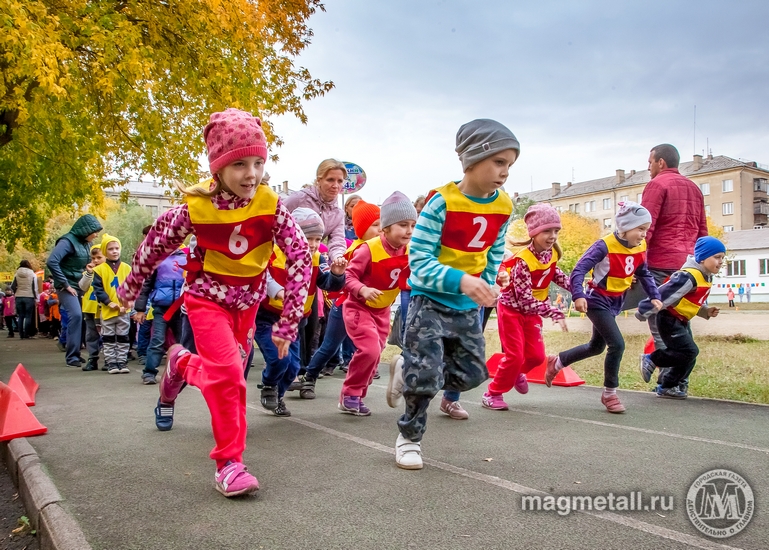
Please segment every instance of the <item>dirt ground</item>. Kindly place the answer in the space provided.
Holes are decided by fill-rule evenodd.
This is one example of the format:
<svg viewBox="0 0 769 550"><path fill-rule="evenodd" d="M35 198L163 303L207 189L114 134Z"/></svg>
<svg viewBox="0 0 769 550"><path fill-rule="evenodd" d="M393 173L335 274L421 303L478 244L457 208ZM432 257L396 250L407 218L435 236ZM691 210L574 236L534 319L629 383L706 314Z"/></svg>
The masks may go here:
<svg viewBox="0 0 769 550"><path fill-rule="evenodd" d="M19 527L19 518L25 515L24 508L4 463L0 460L0 550L37 550L39 546L37 538L29 533L29 529L16 534L11 532Z"/></svg>

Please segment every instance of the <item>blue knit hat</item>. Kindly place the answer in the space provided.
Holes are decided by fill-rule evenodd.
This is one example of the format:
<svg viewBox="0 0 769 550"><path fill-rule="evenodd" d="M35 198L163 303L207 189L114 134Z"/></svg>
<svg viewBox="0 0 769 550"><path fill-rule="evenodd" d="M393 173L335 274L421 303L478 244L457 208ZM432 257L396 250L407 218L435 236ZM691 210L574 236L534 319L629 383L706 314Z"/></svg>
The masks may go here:
<svg viewBox="0 0 769 550"><path fill-rule="evenodd" d="M708 258L717 254L726 252L725 245L720 241L714 237L708 236L700 237L696 242L694 250L695 261L699 263Z"/></svg>

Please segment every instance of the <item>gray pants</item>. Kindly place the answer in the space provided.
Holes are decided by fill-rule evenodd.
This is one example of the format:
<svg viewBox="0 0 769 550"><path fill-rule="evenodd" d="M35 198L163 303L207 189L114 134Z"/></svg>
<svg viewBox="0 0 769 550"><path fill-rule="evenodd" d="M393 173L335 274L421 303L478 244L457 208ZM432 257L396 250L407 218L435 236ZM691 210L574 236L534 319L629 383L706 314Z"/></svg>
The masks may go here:
<svg viewBox="0 0 769 550"><path fill-rule="evenodd" d="M485 343L478 309L458 310L445 306L422 295L411 296L408 310L403 351L404 397L406 409L398 421L399 432L407 439L420 442L426 428L427 409L432 398L442 389L458 392L468 391L482 384L489 377L485 362Z"/></svg>
<svg viewBox="0 0 769 550"><path fill-rule="evenodd" d="M99 352L99 343L100 335L97 328L96 321L96 314L90 313L82 313L85 321L85 336L86 348L89 354L89 358L98 358Z"/></svg>
<svg viewBox="0 0 769 550"><path fill-rule="evenodd" d="M129 340L130 318L128 313L124 313L108 319L102 319L102 334L104 358L107 365L117 364L124 365L127 363L127 357L129 350Z"/></svg>

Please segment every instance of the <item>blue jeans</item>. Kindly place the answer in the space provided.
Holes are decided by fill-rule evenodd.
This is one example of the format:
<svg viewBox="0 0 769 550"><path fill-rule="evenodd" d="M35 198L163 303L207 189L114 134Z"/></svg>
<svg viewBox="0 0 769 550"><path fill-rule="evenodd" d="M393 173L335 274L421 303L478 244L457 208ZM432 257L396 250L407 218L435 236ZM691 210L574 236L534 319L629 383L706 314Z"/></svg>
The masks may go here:
<svg viewBox="0 0 769 550"><path fill-rule="evenodd" d="M20 335L20 338L28 338L35 335L37 331L35 323L36 306L34 298L26 297L16 297L16 305L18 317L18 327Z"/></svg>
<svg viewBox="0 0 769 550"><path fill-rule="evenodd" d="M147 351L145 365L143 372L155 375L159 372L157 369L165 352L165 347L167 328L171 328L175 340L181 340L180 329L180 322L178 313L173 316L169 323L163 317L169 307L153 306L154 316L152 323L152 334Z"/></svg>
<svg viewBox="0 0 769 550"><path fill-rule="evenodd" d="M66 343L66 364L79 364L82 335L82 328L83 320L80 297L72 295L65 290L61 290L58 294L62 319L62 336L66 333L65 339ZM66 316L66 332L64 328L65 322Z"/></svg>
<svg viewBox="0 0 769 550"><path fill-rule="evenodd" d="M139 327L137 338L137 352L140 357L146 357L151 338L153 326L153 320L145 320Z"/></svg>
<svg viewBox="0 0 769 550"><path fill-rule="evenodd" d="M322 344L313 356L309 364L306 368L306 377L313 379L317 379L321 371L332 357L339 353L340 347L346 339L349 340L344 323L342 315L343 311L343 306L333 305L328 315L324 339ZM354 346L350 343L352 348L354 354Z"/></svg>
<svg viewBox="0 0 769 550"><path fill-rule="evenodd" d="M300 343L298 338L290 344L289 353L286 357L279 359L277 349L272 340L272 323L264 320L257 320L256 325L255 339L265 361L265 367L262 374L262 386L277 386L279 399L282 399L290 385L296 377L300 369Z"/></svg>

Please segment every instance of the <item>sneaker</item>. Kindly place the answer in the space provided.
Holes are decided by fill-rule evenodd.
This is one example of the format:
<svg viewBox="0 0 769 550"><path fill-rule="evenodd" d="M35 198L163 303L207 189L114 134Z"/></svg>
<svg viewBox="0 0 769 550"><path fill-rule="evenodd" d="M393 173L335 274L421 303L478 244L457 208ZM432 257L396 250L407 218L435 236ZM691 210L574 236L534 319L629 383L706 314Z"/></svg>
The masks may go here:
<svg viewBox="0 0 769 550"><path fill-rule="evenodd" d="M620 414L625 412L626 410L620 401L617 395L609 395L609 396L602 394L601 399L601 403L604 404L608 412L615 414Z"/></svg>
<svg viewBox="0 0 769 550"><path fill-rule="evenodd" d="M296 378L289 386L286 391L294 391L301 390L303 382L301 378Z"/></svg>
<svg viewBox="0 0 769 550"><path fill-rule="evenodd" d="M658 385L655 390L656 396L661 398L674 399L682 400L687 398L687 394L680 390L680 386L665 389L660 385Z"/></svg>
<svg viewBox="0 0 769 550"><path fill-rule="evenodd" d="M403 371L404 358L401 354L394 356L390 363L390 376L387 389L386 398L388 406L392 408L397 408L402 397L404 384Z"/></svg>
<svg viewBox="0 0 769 550"><path fill-rule="evenodd" d="M116 364L113 363L108 365L108 373L111 374L119 374L120 372L120 367Z"/></svg>
<svg viewBox="0 0 769 550"><path fill-rule="evenodd" d="M361 408L361 402L360 397L343 395L342 398L338 404L338 409L345 413L357 416L366 416L370 415L370 411L365 405L362 411Z"/></svg>
<svg viewBox="0 0 769 550"><path fill-rule="evenodd" d="M175 344L168 350L168 360L164 371L160 380L160 397L163 402L173 404L175 400L185 383L183 376L178 366L178 362L180 358L189 353L189 351L179 344Z"/></svg>
<svg viewBox="0 0 769 550"><path fill-rule="evenodd" d="M78 361L82 364L86 363L86 359L85 359L82 357L78 357Z"/></svg>
<svg viewBox="0 0 769 550"><path fill-rule="evenodd" d="M450 401L445 398L443 398L440 405L440 411L448 415L451 419L461 420L468 419L469 415L466 410L464 410L459 401Z"/></svg>
<svg viewBox="0 0 769 550"><path fill-rule="evenodd" d="M315 380L311 379L307 379L305 376L305 380L302 382L302 386L300 389L300 399L306 399L310 400L316 398L315 389Z"/></svg>
<svg viewBox="0 0 769 550"><path fill-rule="evenodd" d="M130 373L130 369L126 366L128 365L124 363L118 365L119 367L119 372L122 373Z"/></svg>
<svg viewBox="0 0 769 550"><path fill-rule="evenodd" d="M143 373L142 376L142 384L145 385L155 385L157 382L155 375L151 373Z"/></svg>
<svg viewBox="0 0 769 550"><path fill-rule="evenodd" d="M159 431L167 431L171 430L173 426L174 404L163 403L159 398L156 407L154 410L155 416L155 422L156 426Z"/></svg>
<svg viewBox="0 0 769 550"><path fill-rule="evenodd" d="M261 388L260 404L266 409L273 411L277 408L279 403L278 398L277 388L274 386L269 386L263 385Z"/></svg>
<svg viewBox="0 0 769 550"><path fill-rule="evenodd" d="M522 372L518 376L514 385L514 389L519 393L524 394L528 393L529 389L528 382L526 376Z"/></svg>
<svg viewBox="0 0 769 550"><path fill-rule="evenodd" d="M319 373L325 376L333 376L334 373L336 368L335 366L328 366L323 368Z"/></svg>
<svg viewBox="0 0 769 550"><path fill-rule="evenodd" d="M363 403L362 398L359 403L359 415L362 416L369 416L371 413L370 409Z"/></svg>
<svg viewBox="0 0 769 550"><path fill-rule="evenodd" d="M421 442L415 442L404 438L400 433L396 441L396 463L399 468L410 470L423 469L423 463L421 453Z"/></svg>
<svg viewBox="0 0 769 550"><path fill-rule="evenodd" d="M66 352L66 347L62 342L57 340L56 344L59 351L62 352ZM9 337L13 337L12 333L11 335L10 333Z"/></svg>
<svg viewBox="0 0 769 550"><path fill-rule="evenodd" d="M78 363L66 363L66 366L72 368L81 368L82 366L80 362L76 362Z"/></svg>
<svg viewBox="0 0 769 550"><path fill-rule="evenodd" d="M492 410L508 410L509 408L507 404L503 399L502 395L492 395L487 392L482 395L481 403L484 408Z"/></svg>
<svg viewBox="0 0 769 550"><path fill-rule="evenodd" d="M641 354L639 362L639 370L641 374L642 378L646 383L650 382L652 376L657 366L651 361L650 354Z"/></svg>
<svg viewBox="0 0 769 550"><path fill-rule="evenodd" d="M82 370L85 371L96 371L99 369L98 362L98 357L89 357L89 358L86 364L82 366Z"/></svg>
<svg viewBox="0 0 769 550"><path fill-rule="evenodd" d="M287 408L285 403L283 399L280 399L276 408L272 411L275 416L291 417L291 412Z"/></svg>
<svg viewBox="0 0 769 550"><path fill-rule="evenodd" d="M688 390L689 384L688 379L684 379L681 383L679 383L678 389L686 395L688 396Z"/></svg>
<svg viewBox="0 0 769 550"><path fill-rule="evenodd" d="M381 378L381 374L380 374L378 369L377 369L374 374L373 377L374 380L377 380Z"/></svg>
<svg viewBox="0 0 769 550"><path fill-rule="evenodd" d="M558 355L551 355L547 357L547 363L545 377L545 382L548 388L552 386L552 382L558 372L557 364L558 362Z"/></svg>
<svg viewBox="0 0 769 550"><path fill-rule="evenodd" d="M127 355L127 361L132 361L137 360L137 356L135 352L133 350L129 350L128 354Z"/></svg>
<svg viewBox="0 0 769 550"><path fill-rule="evenodd" d="M109 366L106 362L101 368L102 371L108 371Z"/></svg>
<svg viewBox="0 0 769 550"><path fill-rule="evenodd" d="M140 355L138 359L138 364L143 366L146 362L146 356L142 355Z"/></svg>
<svg viewBox="0 0 769 550"><path fill-rule="evenodd" d="M217 490L226 497L232 497L251 494L255 493L259 488L258 480L252 475L248 471L245 465L239 462L228 462L221 470L217 470L215 476L215 486Z"/></svg>
<svg viewBox="0 0 769 550"><path fill-rule="evenodd" d="M345 363L339 367L342 372L347 373L349 368L349 364Z"/></svg>

